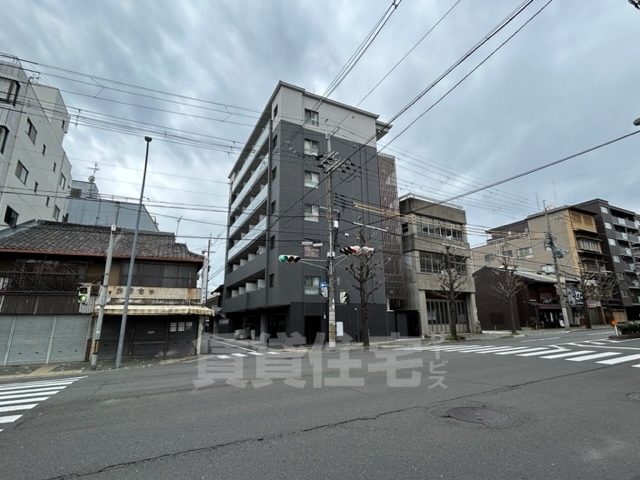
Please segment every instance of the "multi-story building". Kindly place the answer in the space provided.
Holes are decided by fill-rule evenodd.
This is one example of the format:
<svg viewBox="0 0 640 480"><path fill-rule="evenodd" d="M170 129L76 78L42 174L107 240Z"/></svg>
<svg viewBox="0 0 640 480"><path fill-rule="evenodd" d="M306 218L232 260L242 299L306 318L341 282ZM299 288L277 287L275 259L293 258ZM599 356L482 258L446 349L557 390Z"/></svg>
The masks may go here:
<svg viewBox="0 0 640 480"><path fill-rule="evenodd" d="M378 160L376 141L391 128L378 120L378 116L310 93L301 88L279 82L229 176L230 186L226 265L222 308L232 330L249 324L255 327L256 333L301 335L310 343L315 341L316 334L328 330L327 299L323 296L327 273L327 260L330 230L334 236L336 251L336 320L351 338L359 338L361 325L359 297L338 250L342 247L358 244L358 236L363 230L368 244L377 251L382 245L382 208L380 175L396 180L387 160ZM372 283L381 286L372 293L368 303L371 335L388 334L386 290L382 269ZM333 190L328 192L326 167L328 162L347 161L332 174ZM335 222L331 229L327 222L328 195L333 195ZM301 261L291 263L278 261L281 255L300 257ZM373 262L382 265L382 252L373 256ZM387 166L380 169L379 162Z"/></svg>
<svg viewBox="0 0 640 480"><path fill-rule="evenodd" d="M491 236L486 245L472 249L475 269L485 266L496 267L500 265L500 255L511 257L510 262L519 269L555 274L553 252L545 238L549 232L562 255L557 261L561 280L567 277L579 278L586 273L604 274L614 271L618 280L615 298L602 299L604 303L592 310L592 322L601 323L605 321L603 309L609 309L616 320L623 321L628 318L638 318L637 310L640 305L640 284L634 268L639 256L633 247L638 240L638 218L633 212L611 206L604 200L597 199L575 205L559 207L550 207L523 220L491 229L486 232ZM581 302L568 297L574 312L569 320L571 324L578 324L582 311Z"/></svg>
<svg viewBox="0 0 640 480"><path fill-rule="evenodd" d="M90 175L89 182L73 180L69 194L66 219L69 223L74 223L86 225L101 225L105 226L116 225L120 227L134 229L136 225L139 203L135 203L106 197L99 193L94 177ZM157 224L144 205L141 206L139 231L159 231Z"/></svg>
<svg viewBox="0 0 640 480"><path fill-rule="evenodd" d="M63 221L66 210L67 194L71 180L71 166L62 146L69 124L69 115L58 89L38 84L28 77L17 58L0 55L0 186L0 199L1 229L36 219Z"/></svg>
<svg viewBox="0 0 640 480"><path fill-rule="evenodd" d="M459 295L456 301L458 333L476 332L475 286L472 277L470 251L466 230L466 213L462 208L448 204L441 204L411 194L400 197L400 211L402 215L402 234L405 276L407 284L408 308L420 312L421 335L440 334L449 333L449 303L442 295L443 289L440 279L445 266L445 257L448 247L451 263L464 280L457 289Z"/></svg>

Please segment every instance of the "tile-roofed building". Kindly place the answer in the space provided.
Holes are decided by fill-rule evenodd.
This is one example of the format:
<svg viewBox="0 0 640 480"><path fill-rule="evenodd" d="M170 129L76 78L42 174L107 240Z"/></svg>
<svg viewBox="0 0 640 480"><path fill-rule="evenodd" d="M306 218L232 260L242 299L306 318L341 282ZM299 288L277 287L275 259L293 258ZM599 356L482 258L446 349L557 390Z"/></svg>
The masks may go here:
<svg viewBox="0 0 640 480"><path fill-rule="evenodd" d="M0 232L0 251L7 252L24 252L61 255L104 256L108 246L110 234L110 227L92 226L45 221L35 221L20 225L14 229L8 229ZM174 234L169 232L139 232L136 254L136 258L171 260L202 262L204 257L189 251L186 244L176 243L176 238ZM114 250L113 258L130 258L134 231L120 228Z"/></svg>

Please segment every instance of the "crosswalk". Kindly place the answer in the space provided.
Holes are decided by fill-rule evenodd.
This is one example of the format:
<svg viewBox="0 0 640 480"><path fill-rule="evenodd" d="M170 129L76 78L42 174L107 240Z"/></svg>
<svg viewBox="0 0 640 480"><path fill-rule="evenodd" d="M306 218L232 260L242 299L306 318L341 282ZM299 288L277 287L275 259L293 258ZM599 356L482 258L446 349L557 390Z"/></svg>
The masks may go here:
<svg viewBox="0 0 640 480"><path fill-rule="evenodd" d="M15 422L27 411L33 408L78 380L85 377L73 377L64 379L46 380L6 384L0 384L0 427L7 424Z"/></svg>
<svg viewBox="0 0 640 480"><path fill-rule="evenodd" d="M593 341L573 344L552 345L533 347L517 346L457 345L433 345L401 348L397 350L411 351L457 352L462 353L487 354L504 356L533 357L544 359L560 359L573 362L582 362L593 361L597 364L608 365L615 365L640 361L640 353L632 353L628 351L601 350L602 346L606 346L608 343ZM640 368L640 363L630 365L631 367Z"/></svg>
<svg viewBox="0 0 640 480"><path fill-rule="evenodd" d="M269 351L261 352L248 350L243 353L239 353L219 354L212 355L213 358L228 359L247 357L253 357L269 355L277 355L281 352L273 351Z"/></svg>

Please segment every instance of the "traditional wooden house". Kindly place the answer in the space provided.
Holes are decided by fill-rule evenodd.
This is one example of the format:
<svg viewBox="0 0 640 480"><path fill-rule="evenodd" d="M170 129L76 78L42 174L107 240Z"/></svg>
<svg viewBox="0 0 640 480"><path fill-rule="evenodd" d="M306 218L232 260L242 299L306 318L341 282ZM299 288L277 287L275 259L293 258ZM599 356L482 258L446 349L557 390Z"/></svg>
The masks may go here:
<svg viewBox="0 0 640 480"><path fill-rule="evenodd" d="M112 228L43 221L33 221L0 232L0 365L8 365L88 360L97 317L99 292L105 273L106 255ZM136 250L123 351L123 358L196 354L205 317L211 314L211 310L201 304L200 290L196 285L205 258L188 250L187 245L177 243L173 233L153 232L140 232ZM101 360L115 358L124 304L133 239L133 230L119 230L114 233L114 246L101 334L99 356ZM88 294L85 302L78 295L84 288Z"/></svg>

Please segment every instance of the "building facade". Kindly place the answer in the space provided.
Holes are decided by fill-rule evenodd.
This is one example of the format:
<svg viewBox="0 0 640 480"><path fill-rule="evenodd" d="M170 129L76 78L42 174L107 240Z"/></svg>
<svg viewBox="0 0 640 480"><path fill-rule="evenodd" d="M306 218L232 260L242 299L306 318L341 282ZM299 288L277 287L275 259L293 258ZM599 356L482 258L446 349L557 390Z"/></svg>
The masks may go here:
<svg viewBox="0 0 640 480"><path fill-rule="evenodd" d="M17 58L0 55L0 180L2 187L0 191L0 230L36 219L63 221L67 206L67 196L71 180L71 166L62 145L69 126L69 115L59 90L35 83L28 77Z"/></svg>
<svg viewBox="0 0 640 480"><path fill-rule="evenodd" d="M13 365L88 360L98 314L98 297L105 270L106 254L111 233L111 228L53 222L33 221L21 225L20 229L6 229L0 233L0 365ZM204 258L189 251L185 245L176 243L174 234L144 232L139 235L129 300L128 317L122 353L122 358L167 357L198 353L199 337L206 316L211 315L211 310L202 305L197 280ZM100 341L99 360L114 359L116 355L128 275L133 237L132 230L117 230L114 237L113 259L110 273ZM86 288L87 300L80 303L79 288Z"/></svg>
<svg viewBox="0 0 640 480"><path fill-rule="evenodd" d="M328 328L328 301L322 294L327 278L330 227L327 222L328 195L333 195L335 224L331 228L336 250L336 319L346 334L355 339L361 338L361 315L357 292L339 254L340 247L359 244L357 238L363 227L368 245L379 251L382 245L380 171L376 143L390 127L378 121L376 115L308 93L304 89L280 82L275 89L229 176L230 185L226 264L222 309L229 322L229 330L252 324L257 334L280 335L301 335L308 344L314 342L318 333L326 333ZM372 293L368 304L371 335L388 335L386 290L382 269L376 279L381 286ZM332 174L333 189L328 192L327 161L344 160L343 166ZM301 261L289 263L278 261L281 255L300 257ZM376 253L372 261L382 264L382 253ZM328 152L335 152L329 160Z"/></svg>
<svg viewBox="0 0 640 480"><path fill-rule="evenodd" d="M466 230L466 214L462 208L445 204L441 204L409 194L400 198L401 225L408 309L419 311L422 335L444 334L449 333L449 302L442 296L441 273L445 267L445 256L448 246L452 259L453 265L460 275L467 277L458 290L459 294L456 300L458 333L473 332L477 331L476 318L475 287L472 275L470 251Z"/></svg>

